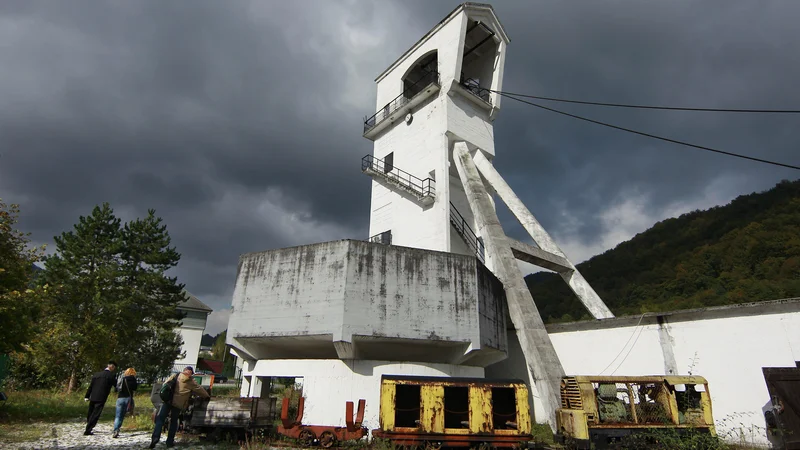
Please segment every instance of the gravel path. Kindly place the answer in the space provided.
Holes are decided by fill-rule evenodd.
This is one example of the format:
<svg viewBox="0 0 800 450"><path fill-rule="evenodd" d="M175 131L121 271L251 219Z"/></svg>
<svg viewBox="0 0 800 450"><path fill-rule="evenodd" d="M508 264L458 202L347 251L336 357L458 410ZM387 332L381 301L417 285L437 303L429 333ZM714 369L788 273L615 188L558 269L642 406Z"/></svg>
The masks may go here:
<svg viewBox="0 0 800 450"><path fill-rule="evenodd" d="M11 444L0 443L0 449L49 450L61 449L78 450L99 450L103 449L126 450L147 448L150 442L151 431L144 431L122 432L119 438L112 438L112 423L99 423L93 431L95 435L89 436L83 436L85 424L80 422L75 423L57 424L52 426L52 430L42 439L35 442ZM179 432L176 436L176 449L196 449L200 450L224 448L228 449L233 448L229 445L219 446L199 440L195 437L182 436ZM157 450L165 449L166 432L156 447Z"/></svg>

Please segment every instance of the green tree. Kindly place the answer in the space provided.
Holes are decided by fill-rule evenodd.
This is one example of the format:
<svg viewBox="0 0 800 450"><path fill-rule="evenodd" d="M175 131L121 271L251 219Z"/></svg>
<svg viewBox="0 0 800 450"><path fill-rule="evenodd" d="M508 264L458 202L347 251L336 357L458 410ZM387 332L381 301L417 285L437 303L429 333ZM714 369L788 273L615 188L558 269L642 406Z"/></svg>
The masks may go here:
<svg viewBox="0 0 800 450"><path fill-rule="evenodd" d="M40 260L45 248L29 248L29 235L16 229L19 216L19 206L15 204L7 204L0 200L0 325L0 354L22 350L23 346L31 337L39 313L41 300L46 294L46 288L31 289L31 280L33 273L33 263Z"/></svg>
<svg viewBox="0 0 800 450"><path fill-rule="evenodd" d="M100 207L95 207L89 217L81 216L74 229L54 238L58 253L47 258L43 280L60 288L48 308L49 323L43 337L34 348L34 361L39 362L41 370L52 370L54 363L59 362L62 370L68 373L68 392L76 388L81 375L100 367L113 356L118 343L114 326L121 328L125 325L117 323L119 299L123 296L117 279L120 275L121 229L120 221L106 202ZM51 353L50 347L69 346L64 354ZM60 361L53 360L57 358L64 358Z"/></svg>
<svg viewBox="0 0 800 450"><path fill-rule="evenodd" d="M165 272L177 264L181 256L170 245L170 237L160 218L151 210L146 218L133 220L123 226L107 202L94 208L90 217L81 217L72 230L55 237L57 254L46 259L46 269L41 280L57 288L46 306L47 319L43 323L43 330L31 344L28 364L38 370L38 379L47 382L67 382L67 391L75 389L81 378L102 367L109 358L115 358L122 367L138 364L148 377L168 370L179 351L181 341L174 331L181 321L176 306L183 298L181 294L183 288L174 277L167 277Z"/></svg>
<svg viewBox="0 0 800 450"><path fill-rule="evenodd" d="M172 367L174 362L180 354L180 348L183 342L179 334L173 329L168 329L164 327L142 327L136 341L141 343L141 350L125 356L125 360L129 366L136 368L138 376L152 383L157 379L168 374Z"/></svg>
<svg viewBox="0 0 800 450"><path fill-rule="evenodd" d="M123 361L129 361L139 372L144 371L150 380L168 372L179 353L182 340L174 331L181 318L176 306L185 299L184 285L177 282L177 278L167 276L167 271L176 266L181 257L175 248L170 246L171 239L162 219L156 216L154 210L149 210L147 217L128 222L122 230L121 274L120 283L126 287L124 297L120 299L118 323L132 324L117 331L122 342L130 342L136 345L120 347L119 358Z"/></svg>
<svg viewBox="0 0 800 450"><path fill-rule="evenodd" d="M216 338L211 350L212 358L218 361L222 361L226 360L227 348L226 343L226 339L227 329L219 334Z"/></svg>

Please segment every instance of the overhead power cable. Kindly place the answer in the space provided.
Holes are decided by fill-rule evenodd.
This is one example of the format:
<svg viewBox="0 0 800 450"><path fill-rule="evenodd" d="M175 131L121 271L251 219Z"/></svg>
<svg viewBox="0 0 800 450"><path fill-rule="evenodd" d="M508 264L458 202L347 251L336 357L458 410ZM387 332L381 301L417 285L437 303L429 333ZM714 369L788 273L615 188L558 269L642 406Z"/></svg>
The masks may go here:
<svg viewBox="0 0 800 450"><path fill-rule="evenodd" d="M514 97L510 94L498 91L492 91L510 99L552 112L592 123L627 132L668 142L682 145L698 149L763 163L798 170L800 170L800 166L793 165L734 153L699 145L638 131L631 129L607 123L572 114L518 98Z"/></svg>
<svg viewBox="0 0 800 450"><path fill-rule="evenodd" d="M720 108L707 108L685 107L662 106L626 104L585 101L521 94L508 92L492 91L501 94L512 95L518 97L566 103L600 106L610 107L644 109L661 110L686 111L707 112L742 113L766 113L789 114L800 114L800 110L766 109L742 109Z"/></svg>

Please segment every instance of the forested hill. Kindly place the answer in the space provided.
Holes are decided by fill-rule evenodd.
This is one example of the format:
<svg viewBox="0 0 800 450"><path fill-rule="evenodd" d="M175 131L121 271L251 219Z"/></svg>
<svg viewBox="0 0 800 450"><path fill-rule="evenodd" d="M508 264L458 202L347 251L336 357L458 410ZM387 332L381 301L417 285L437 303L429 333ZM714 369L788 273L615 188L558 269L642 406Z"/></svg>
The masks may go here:
<svg viewBox="0 0 800 450"><path fill-rule="evenodd" d="M577 266L615 315L623 315L770 300L800 296L800 180L781 182L769 191L740 196L727 205L689 213L657 223L652 228ZM545 322L557 322L591 318L558 275L551 273L536 273L526 277L526 281Z"/></svg>

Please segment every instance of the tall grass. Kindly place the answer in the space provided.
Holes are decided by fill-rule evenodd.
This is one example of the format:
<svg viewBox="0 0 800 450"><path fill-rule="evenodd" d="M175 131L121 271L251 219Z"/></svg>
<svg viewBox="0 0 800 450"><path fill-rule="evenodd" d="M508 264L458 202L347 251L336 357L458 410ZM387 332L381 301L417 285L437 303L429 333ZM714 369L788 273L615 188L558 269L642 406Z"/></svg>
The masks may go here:
<svg viewBox="0 0 800 450"><path fill-rule="evenodd" d="M0 424L28 423L41 421L52 422L63 422L75 420L85 420L88 409L88 403L84 402L83 396L86 392L81 390L68 394L58 390L30 390L26 391L7 391L8 399L0 408ZM137 393L134 398L137 413L146 413L149 418L153 406L149 396L149 388L145 392ZM112 392L109 396L99 421L106 421L114 419L116 407L116 394Z"/></svg>

